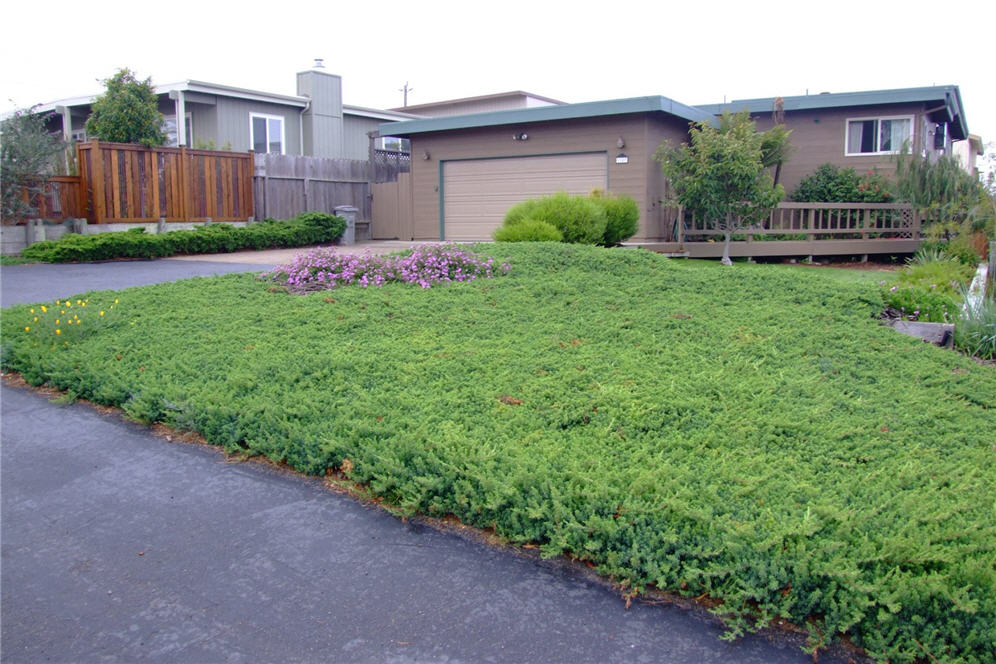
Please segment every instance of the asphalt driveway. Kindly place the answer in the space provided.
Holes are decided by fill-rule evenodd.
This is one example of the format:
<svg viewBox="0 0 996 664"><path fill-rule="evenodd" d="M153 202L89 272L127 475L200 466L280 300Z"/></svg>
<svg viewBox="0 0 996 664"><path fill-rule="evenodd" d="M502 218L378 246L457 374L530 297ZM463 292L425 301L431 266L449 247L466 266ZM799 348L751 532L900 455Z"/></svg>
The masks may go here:
<svg viewBox="0 0 996 664"><path fill-rule="evenodd" d="M329 491L322 483L262 464L229 462L214 448L166 440L118 417L81 404L61 405L30 389L3 386L0 467L2 566L2 657L4 662L246 662L540 662L803 663L813 661L786 637L749 636L731 645L718 639L722 629L708 615L671 606L635 603L629 611L611 588L570 565L497 548L453 532L437 530L414 520L404 523L381 510ZM152 261L71 266L30 265L2 267L3 305L63 297L95 288L120 287L182 277L261 269L259 265ZM846 655L821 655L821 662L848 662Z"/></svg>

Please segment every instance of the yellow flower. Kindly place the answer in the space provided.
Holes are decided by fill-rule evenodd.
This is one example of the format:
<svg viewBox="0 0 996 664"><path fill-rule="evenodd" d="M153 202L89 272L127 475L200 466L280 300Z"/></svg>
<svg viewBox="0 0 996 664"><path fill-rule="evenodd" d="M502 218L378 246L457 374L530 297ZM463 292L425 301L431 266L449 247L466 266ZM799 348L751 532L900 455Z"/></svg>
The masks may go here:
<svg viewBox="0 0 996 664"><path fill-rule="evenodd" d="M25 332L30 332L30 327L27 326L24 328Z"/></svg>
<svg viewBox="0 0 996 664"><path fill-rule="evenodd" d="M115 304L118 304L119 302L118 298L117 300L116 298L114 301Z"/></svg>
<svg viewBox="0 0 996 664"><path fill-rule="evenodd" d="M35 313L35 311L32 307L32 309L30 309L30 313L33 314Z"/></svg>
<svg viewBox="0 0 996 664"><path fill-rule="evenodd" d="M61 309L61 314L65 315L64 314L66 313L64 309L62 311Z"/></svg>
<svg viewBox="0 0 996 664"><path fill-rule="evenodd" d="M36 315L33 319L33 322L38 322L38 318Z"/></svg>
<svg viewBox="0 0 996 664"><path fill-rule="evenodd" d="M86 306L86 302L81 302L81 306L84 307Z"/></svg>
<svg viewBox="0 0 996 664"><path fill-rule="evenodd" d="M78 299L77 299L76 303L79 305L82 305L82 300Z"/></svg>
<svg viewBox="0 0 996 664"><path fill-rule="evenodd" d="M60 303L61 305L60 300L56 300L56 305L60 305Z"/></svg>
<svg viewBox="0 0 996 664"><path fill-rule="evenodd" d="M100 311L99 313L99 317L100 315L101 317L105 315L105 312L104 311Z"/></svg>
<svg viewBox="0 0 996 664"><path fill-rule="evenodd" d="M47 312L47 308L43 305L42 307L41 305L41 309L43 313Z"/></svg>
<svg viewBox="0 0 996 664"><path fill-rule="evenodd" d="M68 299L65 303L67 307L71 307L72 305L72 304Z"/></svg>
<svg viewBox="0 0 996 664"><path fill-rule="evenodd" d="M60 329L56 329L55 331L57 335L61 335L61 331Z"/></svg>
<svg viewBox="0 0 996 664"><path fill-rule="evenodd" d="M55 324L60 324L60 320L58 319L56 319Z"/></svg>

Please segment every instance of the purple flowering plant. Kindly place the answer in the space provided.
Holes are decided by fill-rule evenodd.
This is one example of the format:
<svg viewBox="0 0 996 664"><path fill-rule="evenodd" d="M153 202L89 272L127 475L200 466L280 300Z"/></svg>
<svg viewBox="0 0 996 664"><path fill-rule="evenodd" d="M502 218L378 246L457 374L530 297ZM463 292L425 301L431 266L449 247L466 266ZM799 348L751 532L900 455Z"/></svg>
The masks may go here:
<svg viewBox="0 0 996 664"><path fill-rule="evenodd" d="M260 278L269 278L284 284L293 292L302 293L333 289L349 285L358 285L365 288L372 286L380 287L388 283L404 283L415 284L425 289L443 283L469 281L479 278L491 278L509 271L510 267L506 262L496 268L493 258L482 256L463 246L448 244L425 244L412 247L409 254L380 256L367 253L359 255L339 254L333 247L319 248L297 255L292 262L262 274Z"/></svg>

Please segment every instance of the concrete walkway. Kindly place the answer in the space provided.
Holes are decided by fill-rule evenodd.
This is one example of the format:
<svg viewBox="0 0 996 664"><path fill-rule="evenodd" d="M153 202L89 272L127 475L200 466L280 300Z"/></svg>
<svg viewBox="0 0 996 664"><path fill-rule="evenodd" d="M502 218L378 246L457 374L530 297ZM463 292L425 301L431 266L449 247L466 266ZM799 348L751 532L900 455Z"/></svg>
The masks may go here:
<svg viewBox="0 0 996 664"><path fill-rule="evenodd" d="M302 247L298 248L235 252L224 254L209 254L172 257L166 260L228 263L254 264L271 266L288 263L298 254L307 252L315 247ZM376 255L401 251L425 242L420 242L389 240L364 241L351 245L338 245L334 247L338 253L347 254L361 254L368 253Z"/></svg>
<svg viewBox="0 0 996 664"><path fill-rule="evenodd" d="M670 606L636 603L627 611L617 593L581 571L557 561L545 561L412 522L404 523L384 512L328 490L320 482L257 463L232 463L214 448L169 441L142 427L82 404L60 405L27 388L1 387L0 457L2 578L2 657L4 662L617 662L802 664L813 661L785 637L750 636L731 645L718 639L722 629L707 615ZM150 270L167 279L189 274L193 261L148 261L84 266L3 266L4 303L65 297L89 288L150 282ZM820 656L824 664L850 661L838 653ZM221 264L206 262L199 274L217 272Z"/></svg>

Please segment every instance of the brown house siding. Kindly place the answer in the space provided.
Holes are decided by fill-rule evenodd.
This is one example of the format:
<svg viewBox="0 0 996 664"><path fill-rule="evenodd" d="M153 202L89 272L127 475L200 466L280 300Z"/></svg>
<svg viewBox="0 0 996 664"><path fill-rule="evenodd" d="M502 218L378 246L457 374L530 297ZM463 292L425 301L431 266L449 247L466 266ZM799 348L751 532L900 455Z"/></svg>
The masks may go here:
<svg viewBox="0 0 996 664"><path fill-rule="evenodd" d="M787 195L791 194L802 179L826 163L853 168L859 172L876 171L889 177L895 173L894 155L845 156L846 123L848 119L909 115L914 116L913 129L913 142L922 140L925 119L921 116L925 108L919 104L900 104L872 106L786 112L785 123L792 131L790 139L793 149L787 163L783 165L780 182L784 185ZM754 116L758 130L764 131L774 126L769 114ZM927 147L933 149L932 136L927 139Z"/></svg>
<svg viewBox="0 0 996 664"><path fill-rule="evenodd" d="M674 117L639 114L598 118L534 123L411 135L414 224L414 239L423 240L438 239L440 234L440 163L449 160L520 156L550 155L583 152L604 151L608 156L608 182L611 193L633 196L641 210L640 230L634 239L658 239L661 225L659 200L662 187L660 168L651 160L658 144L666 138L682 142L687 136L687 123ZM626 164L616 164L616 157L621 151L630 158ZM513 133L528 133L528 141L512 140ZM620 149L617 144L621 136L626 145Z"/></svg>

